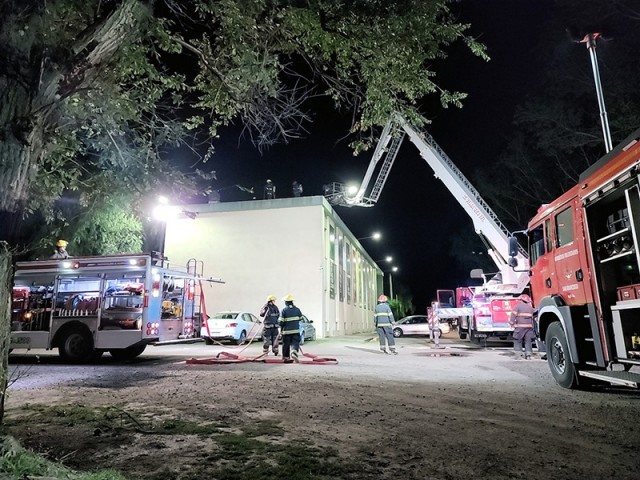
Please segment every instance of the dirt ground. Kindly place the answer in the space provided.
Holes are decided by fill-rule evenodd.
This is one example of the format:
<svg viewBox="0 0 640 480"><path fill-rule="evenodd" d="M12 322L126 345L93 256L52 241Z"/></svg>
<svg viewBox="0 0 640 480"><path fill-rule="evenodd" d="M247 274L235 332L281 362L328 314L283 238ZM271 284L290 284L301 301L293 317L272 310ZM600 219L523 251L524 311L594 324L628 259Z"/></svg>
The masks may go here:
<svg viewBox="0 0 640 480"><path fill-rule="evenodd" d="M10 432L25 445L79 470L116 469L130 479L385 479L538 478L579 479L640 479L640 392L606 388L588 391L569 391L556 386L544 360L514 360L504 344L478 349L463 341L445 340L446 349L434 350L426 339L399 339L399 356L382 355L376 343L361 336L310 342L303 348L310 353L338 358L338 365L295 365L248 363L233 365L186 365L186 357L210 357L226 348L191 345L152 349L134 362L114 362L108 356L93 366L63 365L56 357L12 357L11 368L18 379L12 386L8 400L7 422ZM243 353L257 356L260 347L252 346Z"/></svg>

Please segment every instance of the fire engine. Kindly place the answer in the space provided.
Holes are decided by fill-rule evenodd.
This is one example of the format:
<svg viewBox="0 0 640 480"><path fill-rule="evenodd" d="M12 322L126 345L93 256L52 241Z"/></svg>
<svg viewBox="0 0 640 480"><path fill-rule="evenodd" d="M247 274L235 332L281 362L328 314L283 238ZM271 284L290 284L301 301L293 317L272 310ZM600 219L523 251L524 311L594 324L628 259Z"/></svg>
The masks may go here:
<svg viewBox="0 0 640 480"><path fill-rule="evenodd" d="M69 361L82 362L98 357L107 351L116 359L131 359L141 354L148 344L193 338L197 331L201 310L204 306L201 297L202 263L191 259L185 269L171 269L163 259L149 254L94 256L16 262L12 301L10 350L51 349L58 348L60 356Z"/></svg>
<svg viewBox="0 0 640 480"><path fill-rule="evenodd" d="M325 196L333 205L371 207L377 203L405 135L417 147L422 157L459 203L472 220L475 230L487 248L487 252L499 271L492 275L486 275L479 269L472 271L472 277L483 278L483 285L475 287L470 305L440 308L437 302L434 310L440 318L457 318L459 335L463 339L469 336L470 341L479 342L481 338L493 337L506 338L514 331L507 319L516 299L528 286L528 272L523 268L516 271L509 266L509 238L511 234L469 181L428 133L410 124L404 117L395 114L385 126L361 185L355 194L351 195L343 184L334 183L325 187ZM528 265L528 255L525 249L519 247L515 253L515 258L520 265ZM370 193L366 195L369 184L376 170L378 174Z"/></svg>
<svg viewBox="0 0 640 480"><path fill-rule="evenodd" d="M577 185L549 204L543 205L529 223L527 232L530 257L531 290L534 304L538 310L537 323L538 333L546 342L550 370L557 383L566 388L584 387L599 381L635 387L640 384L640 375L628 371L635 365L640 365L640 237L640 129L582 173ZM511 238L511 254L516 252L516 238Z"/></svg>

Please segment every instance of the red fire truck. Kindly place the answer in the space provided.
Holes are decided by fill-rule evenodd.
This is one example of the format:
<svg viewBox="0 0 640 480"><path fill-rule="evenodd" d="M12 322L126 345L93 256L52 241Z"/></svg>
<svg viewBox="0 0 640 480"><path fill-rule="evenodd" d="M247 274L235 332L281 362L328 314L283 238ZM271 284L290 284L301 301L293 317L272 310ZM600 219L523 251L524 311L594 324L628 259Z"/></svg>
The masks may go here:
<svg viewBox="0 0 640 480"><path fill-rule="evenodd" d="M567 388L583 387L599 381L635 387L640 384L640 374L628 371L635 365L640 365L640 161L640 129L581 174L577 185L552 202L541 207L528 226L531 290L534 303L538 310L537 325L540 337L546 341L549 368L558 384ZM510 243L511 254L516 253L517 243L512 236Z"/></svg>
<svg viewBox="0 0 640 480"><path fill-rule="evenodd" d="M61 260L51 259L16 263L12 305L10 350L50 349L58 348L60 355L68 361L81 362L96 358L106 351L118 359L129 359L140 355L150 343L173 341L192 338L198 330L196 323L200 317L201 300L199 294L202 264L192 259L185 269L170 269L163 261L149 254L84 257L77 257Z"/></svg>

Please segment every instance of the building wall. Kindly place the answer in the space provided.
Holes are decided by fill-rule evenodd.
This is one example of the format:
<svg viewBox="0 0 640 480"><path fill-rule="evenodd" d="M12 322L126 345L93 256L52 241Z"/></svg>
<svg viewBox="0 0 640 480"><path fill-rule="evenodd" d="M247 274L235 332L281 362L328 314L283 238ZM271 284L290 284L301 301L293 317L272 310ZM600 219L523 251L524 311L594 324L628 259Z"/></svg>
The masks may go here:
<svg viewBox="0 0 640 480"><path fill-rule="evenodd" d="M313 320L319 337L341 335L371 330L373 302L378 289L380 271L323 197L302 197L284 199L208 204L187 206L185 210L196 214L166 221L165 253L172 265L184 265L191 257L204 262L204 277L221 277L226 283L205 285L206 310L211 314L217 311L243 309L257 314L269 294L277 295L279 307L284 306L282 298L288 294L293 295L296 303L307 317ZM331 289L331 268L335 285Z"/></svg>

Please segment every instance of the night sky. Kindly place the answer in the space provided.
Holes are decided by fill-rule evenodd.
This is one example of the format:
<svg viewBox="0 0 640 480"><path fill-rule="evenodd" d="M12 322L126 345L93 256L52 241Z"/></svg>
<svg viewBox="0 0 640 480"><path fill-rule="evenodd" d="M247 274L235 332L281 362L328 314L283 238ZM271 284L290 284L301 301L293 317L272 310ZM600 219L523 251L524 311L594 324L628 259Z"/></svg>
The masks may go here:
<svg viewBox="0 0 640 480"><path fill-rule="evenodd" d="M437 70L436 81L451 90L460 90L469 93L462 109L442 109L434 98L423 106L423 113L433 121L428 130L453 161L473 183L474 171L490 163L501 151L509 136L515 107L535 84L537 72L543 67L544 54L533 51L541 34L540 25L551 15L552 2L548 0L464 0L452 5L462 23L471 23L470 33L487 46L491 61L487 62L475 57L459 44L448 50L449 57ZM433 298L437 288L452 288L470 283L467 275L451 268L450 243L455 235L476 236L470 219L426 163L421 159L415 146L405 139L377 205L371 208L337 208L338 213L357 237L369 236L373 231L380 231L384 237L378 242L366 238L361 242L375 261L391 254L399 270L393 277L394 291L403 283L409 290L420 313ZM276 146L261 154L245 139L241 139L233 129L223 130L212 163L218 179L213 188L221 188L221 201L248 200L250 195L234 188L223 188L236 184L255 188L259 199L266 179L272 179L278 188L278 197L290 196L292 180L299 180L303 185L305 195L322 195L322 185L331 182L360 183L371 158L371 150L353 158L346 136L351 119L332 112L329 106L319 105L306 139ZM579 50L576 55L584 54L588 63L587 51Z"/></svg>

